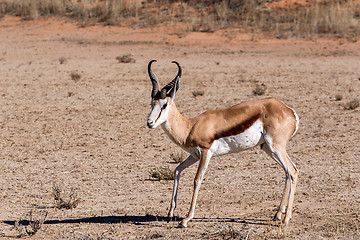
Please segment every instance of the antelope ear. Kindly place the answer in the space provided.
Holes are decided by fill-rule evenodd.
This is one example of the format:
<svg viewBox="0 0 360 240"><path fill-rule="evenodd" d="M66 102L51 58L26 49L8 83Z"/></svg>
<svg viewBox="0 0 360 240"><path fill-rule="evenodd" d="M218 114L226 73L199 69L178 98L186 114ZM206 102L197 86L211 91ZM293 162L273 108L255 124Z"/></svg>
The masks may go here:
<svg viewBox="0 0 360 240"><path fill-rule="evenodd" d="M181 77L177 76L175 82L174 86L173 86L167 94L166 96L171 98L175 98L174 97L180 86L180 78Z"/></svg>
<svg viewBox="0 0 360 240"><path fill-rule="evenodd" d="M180 86L180 78L178 75L176 78L176 82L174 87L171 89L167 95L169 98L170 96L171 101L170 99L170 103L171 105L174 100L176 93L178 90Z"/></svg>
<svg viewBox="0 0 360 240"><path fill-rule="evenodd" d="M171 98L172 99L171 102L172 102L174 98L176 93L178 90L180 86L180 78L182 74L182 70L180 64L178 62L174 61L171 62L175 64L176 64L178 68L178 72L175 78L167 85L172 85L172 87L168 93L167 92L167 96Z"/></svg>

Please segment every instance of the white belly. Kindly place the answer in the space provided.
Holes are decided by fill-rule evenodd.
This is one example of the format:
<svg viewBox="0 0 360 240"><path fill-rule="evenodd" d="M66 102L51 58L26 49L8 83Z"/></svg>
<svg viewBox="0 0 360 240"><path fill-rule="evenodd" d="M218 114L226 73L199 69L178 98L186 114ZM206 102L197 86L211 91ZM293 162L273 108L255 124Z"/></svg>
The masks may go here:
<svg viewBox="0 0 360 240"><path fill-rule="evenodd" d="M242 133L237 135L222 138L215 140L211 148L214 152L214 156L222 155L230 153L234 153L243 151L247 149L252 148L264 142L263 135L263 126L262 121L258 120L248 129Z"/></svg>
<svg viewBox="0 0 360 240"><path fill-rule="evenodd" d="M263 126L262 121L258 120L248 129L242 133L237 135L221 138L214 141L210 149L212 156L217 156L231 153L235 153L243 151L247 149L252 148L264 142L263 135ZM201 155L201 147L195 147L191 148L182 148L193 156L199 159Z"/></svg>

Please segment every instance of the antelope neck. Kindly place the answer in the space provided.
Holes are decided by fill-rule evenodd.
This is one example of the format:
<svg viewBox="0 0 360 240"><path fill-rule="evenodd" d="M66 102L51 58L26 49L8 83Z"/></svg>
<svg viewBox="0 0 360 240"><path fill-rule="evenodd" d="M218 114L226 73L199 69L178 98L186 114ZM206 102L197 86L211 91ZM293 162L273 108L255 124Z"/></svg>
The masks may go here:
<svg viewBox="0 0 360 240"><path fill-rule="evenodd" d="M187 138L189 134L193 124L192 120L184 117L181 114L178 110L174 102L170 105L170 109L168 115L168 119L161 125L163 129L165 132L173 142L179 145L185 145L186 141Z"/></svg>

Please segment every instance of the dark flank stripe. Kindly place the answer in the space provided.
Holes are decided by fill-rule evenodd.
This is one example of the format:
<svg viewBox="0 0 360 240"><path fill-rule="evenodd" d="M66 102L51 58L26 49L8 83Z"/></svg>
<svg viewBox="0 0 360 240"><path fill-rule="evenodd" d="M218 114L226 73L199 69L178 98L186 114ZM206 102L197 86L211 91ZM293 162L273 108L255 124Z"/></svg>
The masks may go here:
<svg viewBox="0 0 360 240"><path fill-rule="evenodd" d="M254 115L250 117L250 118L238 125L236 125L228 129L224 129L223 131L215 133L215 140L226 137L233 136L237 135L242 133L251 127L260 117L259 113L258 115Z"/></svg>

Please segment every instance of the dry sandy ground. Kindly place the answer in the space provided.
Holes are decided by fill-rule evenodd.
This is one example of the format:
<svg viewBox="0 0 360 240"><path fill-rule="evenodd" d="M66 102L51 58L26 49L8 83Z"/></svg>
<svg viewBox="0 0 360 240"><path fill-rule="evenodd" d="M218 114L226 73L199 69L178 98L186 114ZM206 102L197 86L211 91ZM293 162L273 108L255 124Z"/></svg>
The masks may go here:
<svg viewBox="0 0 360 240"><path fill-rule="evenodd" d="M27 22L8 17L0 20L0 130L0 173L0 237L12 239L20 234L13 226L18 219L28 220L31 210L35 219L40 219L48 212L46 221L32 239L208 239L237 238L259 239L280 238L297 239L359 239L360 189L360 110L344 110L344 104L360 96L360 44L337 40L263 40L239 34L234 30L214 33L192 33L176 34L176 28L132 29L113 27L99 27L79 28L74 24L58 19L39 20ZM278 165L259 149L212 159L200 191L195 217L187 229L176 228L177 222L165 222L171 195L172 181L153 181L151 171L158 167L177 167L170 155L182 152L164 134L162 129L150 130L145 125L149 111L151 84L147 75L147 62L152 59L159 59L152 67L163 85L176 76L177 67L170 60L178 60L183 67L183 75L180 89L175 100L180 111L189 118L209 109L216 109L243 101L271 96L280 99L295 109L300 117L300 129L289 145L289 154L300 170L300 177L296 194L293 218L289 226L285 229L271 221L282 196L284 173ZM196 166L183 173L180 184L178 204L175 214L180 218L187 216ZM70 210L54 209L53 184L60 184L67 193L72 189L81 200L77 208ZM254 96L253 90L257 84L265 83L268 89L264 96ZM118 63L116 57L131 53L136 63ZM73 71L81 75L80 80L71 80ZM203 96L192 96L195 90L205 91ZM24 230L27 221L22 221L18 228ZM342 96L342 100L336 101L336 95ZM61 65L59 58L66 59Z"/></svg>

